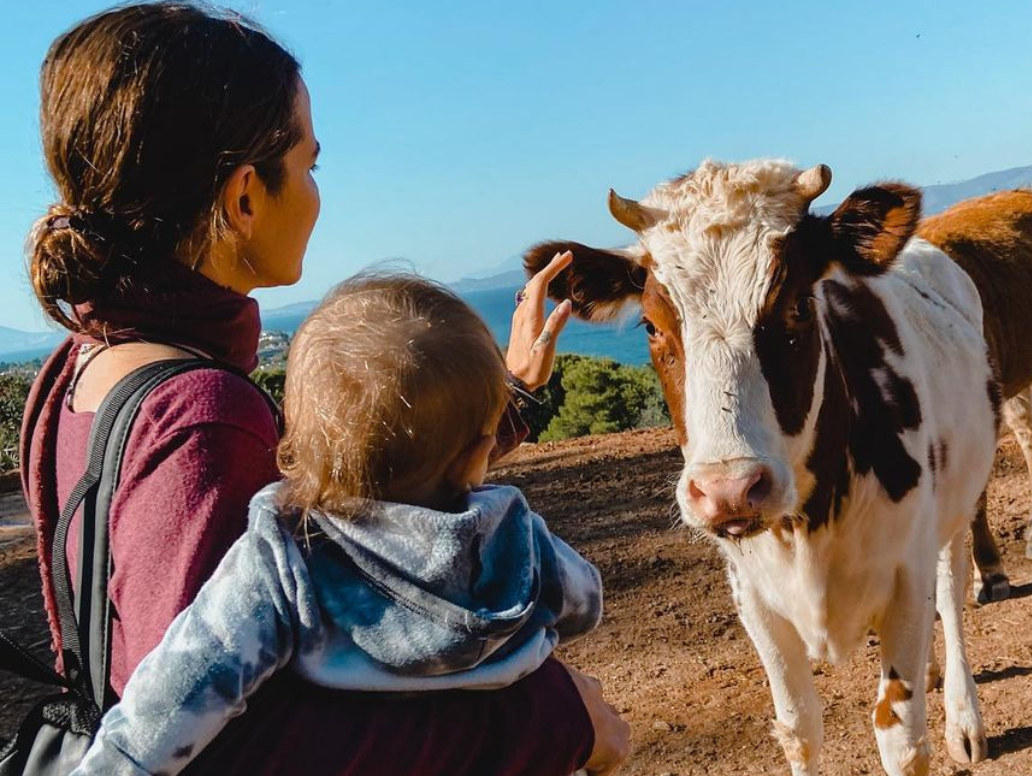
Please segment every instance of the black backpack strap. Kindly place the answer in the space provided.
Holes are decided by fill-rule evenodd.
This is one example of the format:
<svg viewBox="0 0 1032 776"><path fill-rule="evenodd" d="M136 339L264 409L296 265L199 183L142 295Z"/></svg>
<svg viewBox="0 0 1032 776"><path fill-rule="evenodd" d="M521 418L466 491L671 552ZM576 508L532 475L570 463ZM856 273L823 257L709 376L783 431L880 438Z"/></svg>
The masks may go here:
<svg viewBox="0 0 1032 776"><path fill-rule="evenodd" d="M61 686L71 689L68 680L48 665L41 661L19 644L5 631L0 630L0 670L11 672L41 683Z"/></svg>
<svg viewBox="0 0 1032 776"><path fill-rule="evenodd" d="M68 681L103 709L106 705L110 674L112 612L107 590L111 567L108 537L108 514L112 499L119 483L127 439L142 402L161 383L179 374L201 368L223 368L215 362L199 359L175 359L151 363L136 369L117 383L98 408L91 430L86 471L77 483L64 507L56 529L53 546L52 575L62 639L62 655ZM66 556L69 524L81 504L83 511L80 532L77 595L73 597Z"/></svg>

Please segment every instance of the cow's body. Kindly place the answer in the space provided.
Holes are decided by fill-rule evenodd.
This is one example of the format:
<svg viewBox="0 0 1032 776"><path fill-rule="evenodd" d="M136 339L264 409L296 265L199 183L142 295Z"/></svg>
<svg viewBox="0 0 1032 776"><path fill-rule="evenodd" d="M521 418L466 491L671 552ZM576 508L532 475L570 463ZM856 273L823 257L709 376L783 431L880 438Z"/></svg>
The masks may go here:
<svg viewBox="0 0 1032 776"><path fill-rule="evenodd" d="M1002 392L1005 400L1003 416L1020 444L1028 471L1032 476L1032 396L1029 386L1032 381L1032 311L1028 296L1032 288L1032 190L1014 190L1001 192L962 202L922 222L916 233L945 252L969 274L979 291L985 312L985 333L991 356L998 369ZM1008 595L1009 585L998 549L989 528L983 498L973 528L975 558L981 577L976 582L976 593L981 600L997 600ZM1032 558L1032 522L1031 518L1026 531L1026 556Z"/></svg>
<svg viewBox="0 0 1032 776"><path fill-rule="evenodd" d="M912 384L921 416L921 424L899 437L903 451L920 466L916 484L894 502L874 470L864 475L850 470L848 488L840 509L816 530L765 532L747 541L718 543L740 585L752 587L765 606L793 623L812 658L836 662L848 655L891 610L902 572L933 582L938 549L967 527L991 466L995 444L993 412L986 396L989 371L981 334L981 307L973 285L945 256L924 241L915 240L904 250L897 265L885 275L860 281L883 303L899 337L902 355L888 360L899 376ZM814 423L846 424L847 418L830 413ZM804 466L795 479L803 483L813 474ZM944 459L932 472L931 455ZM867 416L865 423L878 424L880 418ZM850 359L850 353L838 353L836 359ZM931 617L931 606L921 615Z"/></svg>
<svg viewBox="0 0 1032 776"><path fill-rule="evenodd" d="M613 215L639 233L639 246L612 254L569 243L542 244L526 257L531 272L556 250L573 250L573 266L553 289L589 320L609 316L627 299L641 300L654 364L663 384L686 462L676 493L684 521L711 535L727 560L736 606L768 672L776 711L775 729L795 774L817 774L823 732L807 657L840 660L874 628L880 636L883 669L873 721L883 763L892 776L928 773L924 688L936 605L943 620L946 648L947 744L955 759L978 760L986 755L986 739L963 642L962 615L966 569L963 538L992 464L1000 401L982 332L982 311L978 291L966 273L932 244L912 237L919 213L919 194L895 184L857 192L828 220L805 215L810 200L828 184L826 168L801 173L782 162L764 161L741 165L705 164L693 173L658 187L639 204L613 197Z"/></svg>

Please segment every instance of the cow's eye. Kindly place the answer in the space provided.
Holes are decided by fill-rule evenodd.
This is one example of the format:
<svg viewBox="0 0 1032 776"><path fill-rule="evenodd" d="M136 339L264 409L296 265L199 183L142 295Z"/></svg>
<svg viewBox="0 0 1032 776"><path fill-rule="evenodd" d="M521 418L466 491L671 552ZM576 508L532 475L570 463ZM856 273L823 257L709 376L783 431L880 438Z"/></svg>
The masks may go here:
<svg viewBox="0 0 1032 776"><path fill-rule="evenodd" d="M645 330L649 338L655 337L657 330L654 324L646 317L642 317L639 323L640 326L644 327Z"/></svg>
<svg viewBox="0 0 1032 776"><path fill-rule="evenodd" d="M806 324L812 321L814 306L814 297L810 295L799 297L792 311L792 317L794 323L801 324Z"/></svg>

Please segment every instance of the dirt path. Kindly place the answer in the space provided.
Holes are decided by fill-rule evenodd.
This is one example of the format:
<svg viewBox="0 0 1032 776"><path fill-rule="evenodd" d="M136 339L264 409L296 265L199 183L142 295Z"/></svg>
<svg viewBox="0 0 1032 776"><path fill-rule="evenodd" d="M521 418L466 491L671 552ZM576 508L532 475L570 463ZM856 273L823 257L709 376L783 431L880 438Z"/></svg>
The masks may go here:
<svg viewBox="0 0 1032 776"><path fill-rule="evenodd" d="M772 706L761 665L734 612L720 559L708 543L697 540L676 524L671 506L673 484L681 465L670 431L646 431L522 447L496 477L524 488L532 505L548 518L554 530L591 558L602 570L607 596L606 620L596 634L564 650L561 657L604 680L610 698L633 724L636 754L621 773L631 776L763 774L787 774L783 757L769 734ZM968 610L969 651L990 736L991 761L969 769L954 765L945 755L941 690L929 696L934 774L993 776L1032 776L1032 562L1023 558L1024 519L1030 500L1016 444L1004 441L990 492L990 516L1003 545L1015 592L1013 600ZM842 666L815 665L816 681L825 704L826 743L823 772L828 776L881 773L870 723L878 669L874 641ZM15 547L0 545L0 627L20 626L23 640L46 648L31 545L23 541ZM0 736L27 704L16 700L26 690L0 677Z"/></svg>

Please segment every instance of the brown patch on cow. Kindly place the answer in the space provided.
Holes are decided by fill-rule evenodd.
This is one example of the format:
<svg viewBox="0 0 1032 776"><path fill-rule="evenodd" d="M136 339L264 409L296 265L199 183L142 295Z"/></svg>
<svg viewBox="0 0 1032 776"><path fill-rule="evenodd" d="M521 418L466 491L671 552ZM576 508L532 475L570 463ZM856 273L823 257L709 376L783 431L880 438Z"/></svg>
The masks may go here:
<svg viewBox="0 0 1032 776"><path fill-rule="evenodd" d="M646 279L642 299L643 321L649 333L648 338L651 359L660 381L680 444L683 448L687 441L685 422L685 358L680 321L667 291L650 271Z"/></svg>
<svg viewBox="0 0 1032 776"><path fill-rule="evenodd" d="M807 519L809 530L815 531L841 512L844 499L848 496L850 487L850 469L848 459L848 448L851 423L848 408L848 397L840 368L835 364L833 354L825 349L828 362L825 373L823 398L817 420L814 444L806 463L807 467L814 475L815 483L803 506L802 510Z"/></svg>
<svg viewBox="0 0 1032 776"><path fill-rule="evenodd" d="M809 744L782 722L774 720L772 734L781 746L788 761L806 767L808 766L812 757L812 753Z"/></svg>
<svg viewBox="0 0 1032 776"><path fill-rule="evenodd" d="M874 724L877 729L886 730L902 722L901 718L896 714L892 707L896 703L900 703L908 701L913 697L913 693L900 678L894 668L890 668L889 677L883 687L883 695L875 705L874 718Z"/></svg>
<svg viewBox="0 0 1032 776"><path fill-rule="evenodd" d="M862 475L872 472L893 501L898 502L917 485L923 468L907 451L901 439L903 432L920 428L922 418L920 404L912 383L896 371L886 358L889 351L900 357L904 355L895 325L880 299L862 281L851 286L834 281L825 281L822 286L828 303L827 322L836 359L849 398L839 412L850 417L849 450L855 473Z"/></svg>
<svg viewBox="0 0 1032 776"><path fill-rule="evenodd" d="M575 242L549 241L534 246L524 255L524 265L529 277L540 272L556 254L568 251L573 252L573 260L570 266L557 276L549 285L549 296L558 301L566 299L571 300L573 313L585 320L602 321L614 317L622 305L631 297L640 297L644 288L647 271L641 264L621 254L597 249Z"/></svg>
<svg viewBox="0 0 1032 776"><path fill-rule="evenodd" d="M786 435L793 436L801 432L813 403L821 345L814 304L814 285L826 267L812 260L812 255L822 255L820 243L826 239L827 231L822 222L814 218L806 218L776 247L767 296L753 332L754 344L779 425Z"/></svg>
<svg viewBox="0 0 1032 776"><path fill-rule="evenodd" d="M997 193L962 202L935 216L925 219L918 228L917 235L941 249L966 271L978 288L984 309L984 329L992 360L997 366L1003 397L1011 398L1032 382L1032 338L1026 335L1032 328L1032 306L1027 302L1032 295L1032 191L1017 190Z"/></svg>

